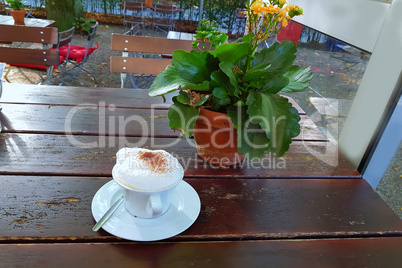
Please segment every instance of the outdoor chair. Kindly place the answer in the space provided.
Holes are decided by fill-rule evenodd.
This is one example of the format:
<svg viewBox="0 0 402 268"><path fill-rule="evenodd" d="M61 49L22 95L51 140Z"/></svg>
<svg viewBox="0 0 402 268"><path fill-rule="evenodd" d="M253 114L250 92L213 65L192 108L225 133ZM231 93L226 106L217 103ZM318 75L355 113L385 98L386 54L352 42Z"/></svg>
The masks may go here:
<svg viewBox="0 0 402 268"><path fill-rule="evenodd" d="M163 5L157 4L155 5L154 6L154 10L152 26L154 30L158 29L164 32L170 31L174 29L174 18L177 11L176 12L176 7L172 5ZM162 28L161 27L167 28L167 31Z"/></svg>
<svg viewBox="0 0 402 268"><path fill-rule="evenodd" d="M66 74L74 76L83 83L87 86L89 86L89 84L83 80L78 76L82 71L90 75L94 79L95 87L97 86L97 82L95 77L89 70L85 68L85 64L88 60L90 55L97 49L99 48L99 45L94 46L94 38L95 38L98 25L97 21L93 26L91 26L90 32L87 39L88 41L87 46L70 45L66 45L59 48L60 55L68 59L68 61L74 66L66 71L68 73Z"/></svg>
<svg viewBox="0 0 402 268"><path fill-rule="evenodd" d="M26 16L24 17L29 18L36 18L32 15L33 9L32 5L25 5L25 7L27 11Z"/></svg>
<svg viewBox="0 0 402 268"><path fill-rule="evenodd" d="M141 36L141 28L139 24L135 24L137 25L132 26L130 30L123 34L126 35L137 35ZM139 52L137 52L122 52L123 56L128 56L129 53L131 55L129 56L138 57ZM123 89L124 82L126 78L126 73L121 73L121 86ZM135 88L136 88L134 81L133 73L129 73L131 83L134 89Z"/></svg>
<svg viewBox="0 0 402 268"><path fill-rule="evenodd" d="M192 51L192 40L181 40L129 35L116 34L112 34L111 45L112 51L123 51L122 56L111 56L111 72L121 73L121 87L124 87L125 74L128 73L156 75L165 70L167 66L171 64L171 60L160 57L163 54L172 54L175 50L180 49L187 51ZM132 84L133 88L138 88L134 83L132 79ZM136 53L130 53L132 52L138 52Z"/></svg>
<svg viewBox="0 0 402 268"><path fill-rule="evenodd" d="M0 62L6 62L12 65L31 67L35 68L39 66L47 71L47 80L49 84L53 73L53 66L60 66L64 61L59 55L58 50L48 48L49 45L54 45L59 43L59 35L56 28L48 27L35 27L11 25L0 25L1 41L14 43L8 47L0 47ZM26 48L20 45L27 43L40 44L41 48ZM74 30L72 27L72 33Z"/></svg>
<svg viewBox="0 0 402 268"><path fill-rule="evenodd" d="M65 84L67 83L63 81L63 76L68 75L66 66L67 66L68 61L67 59L69 55L72 38L74 34L74 26L68 30L58 33L58 43L48 50L56 50L59 58L59 63L48 66L41 64L16 64L10 63L10 65L21 67L43 70L43 69L47 69L47 75L45 79L43 79L41 83L45 81L50 85L52 80L52 77L60 81ZM67 47L66 52L64 56L59 53L59 47ZM58 69L59 72L56 74L53 69ZM5 76L10 72L8 71Z"/></svg>
<svg viewBox="0 0 402 268"><path fill-rule="evenodd" d="M146 21L151 19L153 11L151 9L147 9L144 2L131 2L125 1L121 3L123 14L123 18L124 28L127 29L128 27L132 27L134 25L139 24L144 29L146 25Z"/></svg>
<svg viewBox="0 0 402 268"><path fill-rule="evenodd" d="M124 35L141 35L141 30L140 25L136 24L137 25L133 25L130 29L130 30L124 33Z"/></svg>

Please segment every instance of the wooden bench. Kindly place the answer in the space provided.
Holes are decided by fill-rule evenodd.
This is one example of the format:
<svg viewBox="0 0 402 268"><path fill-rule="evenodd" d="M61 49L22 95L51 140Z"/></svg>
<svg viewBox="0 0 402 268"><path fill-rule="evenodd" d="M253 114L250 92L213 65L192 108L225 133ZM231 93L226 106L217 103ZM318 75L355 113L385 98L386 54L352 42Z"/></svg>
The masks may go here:
<svg viewBox="0 0 402 268"><path fill-rule="evenodd" d="M116 34L112 34L111 45L111 51L121 51L123 56L111 56L111 66L110 68L111 72L122 73L122 82L121 87L123 88L126 73L132 73L156 75L165 70L167 66L171 64L171 59L159 58L129 57L129 54L134 55L134 52L146 53L162 55L165 54L172 54L175 50L180 49L187 51L192 51L192 41L188 40L181 40L167 39L151 37Z"/></svg>
<svg viewBox="0 0 402 268"><path fill-rule="evenodd" d="M49 49L49 45L57 45L59 38L57 28L47 27L32 27L20 25L0 25L0 42L4 43L17 42L43 44L41 49L26 48L19 46L0 47L0 62L4 62L12 64L44 65L46 66L47 76L49 83L53 70L53 66L58 66L60 63L60 59L58 50L53 50Z"/></svg>

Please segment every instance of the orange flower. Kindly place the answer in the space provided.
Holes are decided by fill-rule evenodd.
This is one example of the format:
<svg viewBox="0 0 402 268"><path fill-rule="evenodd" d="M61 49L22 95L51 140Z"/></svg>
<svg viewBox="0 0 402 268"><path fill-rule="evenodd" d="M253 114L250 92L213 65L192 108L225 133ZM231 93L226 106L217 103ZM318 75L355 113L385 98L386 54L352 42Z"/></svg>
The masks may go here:
<svg viewBox="0 0 402 268"><path fill-rule="evenodd" d="M287 15L288 8L286 7L281 9L280 8L278 15L280 23L281 21L283 27L287 27L288 23L288 21L287 20L291 18Z"/></svg>
<svg viewBox="0 0 402 268"><path fill-rule="evenodd" d="M261 13L263 11L263 7L259 5L254 5L256 6L252 6L251 9L255 15L256 14Z"/></svg>
<svg viewBox="0 0 402 268"><path fill-rule="evenodd" d="M273 14L278 13L280 9L279 7L274 7L273 5L269 5L269 6L263 8L264 13L268 13Z"/></svg>
<svg viewBox="0 0 402 268"><path fill-rule="evenodd" d="M257 5L253 5L252 7L251 5L251 10L252 10L254 14L262 13L266 14L267 13L274 14L279 12L280 8L272 6L273 5L265 6Z"/></svg>

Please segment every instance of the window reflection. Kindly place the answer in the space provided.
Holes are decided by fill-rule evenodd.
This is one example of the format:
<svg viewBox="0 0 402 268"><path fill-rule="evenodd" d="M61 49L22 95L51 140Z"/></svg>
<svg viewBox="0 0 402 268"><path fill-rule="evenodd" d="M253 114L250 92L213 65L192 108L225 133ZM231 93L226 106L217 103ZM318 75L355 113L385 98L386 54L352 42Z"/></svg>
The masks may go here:
<svg viewBox="0 0 402 268"><path fill-rule="evenodd" d="M298 44L297 57L295 63L299 65L311 66L314 76L309 88L302 92L290 95L302 108L306 113L327 136L335 141L338 141L338 135L342 129L343 125L361 81L370 57L370 53L365 52L319 32L294 22L290 26L281 30L287 29L277 37L279 42L283 38L294 41Z"/></svg>

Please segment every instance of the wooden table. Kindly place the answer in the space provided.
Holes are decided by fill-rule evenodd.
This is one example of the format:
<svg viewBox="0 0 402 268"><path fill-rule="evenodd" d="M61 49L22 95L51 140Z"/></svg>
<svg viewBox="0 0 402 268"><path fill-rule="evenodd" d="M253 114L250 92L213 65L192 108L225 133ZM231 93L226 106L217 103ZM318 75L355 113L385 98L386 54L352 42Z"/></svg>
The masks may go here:
<svg viewBox="0 0 402 268"><path fill-rule="evenodd" d="M55 22L54 20L39 19L33 18L25 18L25 24L26 26L39 27L45 27L54 26ZM14 19L10 16L4 15L0 15L0 25L14 25Z"/></svg>
<svg viewBox="0 0 402 268"><path fill-rule="evenodd" d="M248 165L241 167L219 168L206 165L196 154L196 149L167 127L166 106L160 98L149 98L145 90L40 86L5 84L2 99L3 109L0 114L3 130L0 134L0 258L4 267L22 266L26 267L93 266L184 267L263 267L269 266L304 267L398 267L402 260L402 222L353 167L319 131L299 107L304 134L295 138L288 152L282 159L271 158L262 169ZM95 222L91 213L91 201L96 192L111 179L111 172L117 150L126 144L138 142L145 135L144 147L156 149L174 141L178 143L166 149L186 163L185 179L197 192L201 201L201 213L193 225L181 234L159 242L136 242L120 239L102 230L96 232L90 231ZM125 129L118 130L117 122L133 115L141 116L144 120L142 130L140 121L128 123ZM72 140L82 142L82 147L73 146ZM277 165L279 161L286 161L286 168ZM65 122L72 127L66 134Z"/></svg>

